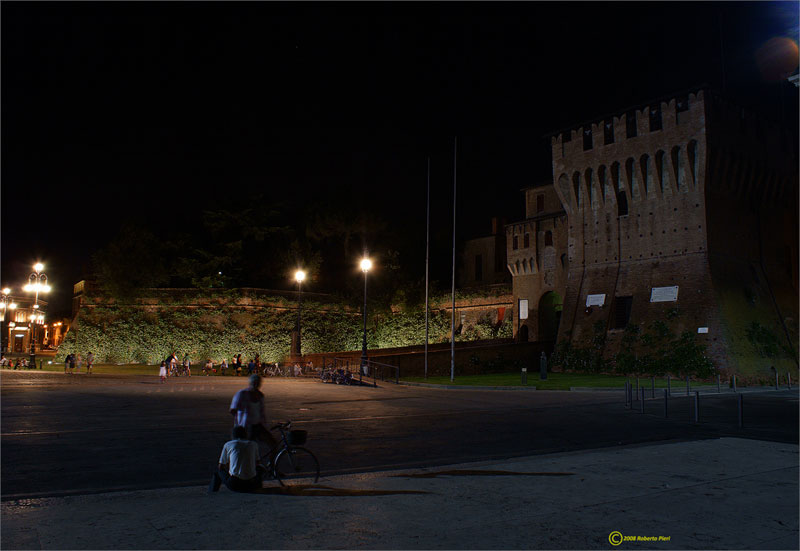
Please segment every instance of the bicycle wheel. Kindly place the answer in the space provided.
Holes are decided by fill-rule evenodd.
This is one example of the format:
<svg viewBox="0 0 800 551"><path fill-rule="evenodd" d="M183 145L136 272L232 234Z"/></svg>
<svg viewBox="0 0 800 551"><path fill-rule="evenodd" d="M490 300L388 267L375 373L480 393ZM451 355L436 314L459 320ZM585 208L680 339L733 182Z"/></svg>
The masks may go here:
<svg viewBox="0 0 800 551"><path fill-rule="evenodd" d="M282 486L289 486L316 483L319 479L320 470L318 461L312 452L305 448L301 447L292 447L294 448L282 450L278 455L275 461L275 475Z"/></svg>

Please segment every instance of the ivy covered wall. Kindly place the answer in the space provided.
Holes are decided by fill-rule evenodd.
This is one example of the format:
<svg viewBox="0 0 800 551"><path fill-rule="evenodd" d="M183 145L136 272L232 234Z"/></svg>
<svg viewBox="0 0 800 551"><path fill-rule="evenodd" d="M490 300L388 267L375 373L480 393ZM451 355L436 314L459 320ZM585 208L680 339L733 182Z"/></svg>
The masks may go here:
<svg viewBox="0 0 800 551"><path fill-rule="evenodd" d="M259 306L236 297L228 300L164 300L142 299L138 305L119 305L107 300L95 300L85 303L78 312L64 341L57 351L56 361L62 361L68 353L94 353L99 363L132 363L157 364L174 351L181 357L187 352L194 363L210 358L217 362L240 353L247 359L259 353L263 360L272 362L281 361L290 355L291 333L296 324L297 312L292 301L280 300ZM363 318L360 312L341 306L304 300L302 314L302 344L304 353L321 353L360 349L363 329ZM369 317L367 328L368 347L373 349L423 344L425 333L424 307L419 310L383 312ZM496 307L473 308L456 341L512 337L511 316L507 316L498 324ZM429 326L430 342L449 342L451 315L445 310L433 310L430 315Z"/></svg>

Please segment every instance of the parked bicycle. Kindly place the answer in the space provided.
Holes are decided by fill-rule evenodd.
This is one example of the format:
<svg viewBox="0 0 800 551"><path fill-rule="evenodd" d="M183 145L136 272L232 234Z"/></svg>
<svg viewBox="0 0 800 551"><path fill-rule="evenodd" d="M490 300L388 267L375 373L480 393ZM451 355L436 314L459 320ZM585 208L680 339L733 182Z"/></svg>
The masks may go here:
<svg viewBox="0 0 800 551"><path fill-rule="evenodd" d="M277 424L268 430L273 431L278 430L281 436L277 445L262 454L266 446L263 441L259 441L259 451L261 463L267 467L268 475L279 482L283 486L290 486L302 484L315 483L319 480L320 469L318 460L312 452L303 446L307 439L307 430L292 430L292 421ZM274 465L270 463L270 457L275 457Z"/></svg>

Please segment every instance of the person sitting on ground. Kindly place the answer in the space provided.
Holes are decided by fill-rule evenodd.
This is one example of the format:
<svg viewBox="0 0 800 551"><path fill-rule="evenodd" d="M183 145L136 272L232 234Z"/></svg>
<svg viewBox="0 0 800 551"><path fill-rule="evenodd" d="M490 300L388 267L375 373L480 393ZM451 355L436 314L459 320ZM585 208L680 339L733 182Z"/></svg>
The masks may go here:
<svg viewBox="0 0 800 551"><path fill-rule="evenodd" d="M266 469L258 463L258 447L256 443L250 440L246 439L247 431L244 426L238 425L233 427L231 434L232 439L223 446L217 469L213 474L209 487L209 492L217 492L223 482L228 489L237 492L253 492L261 489L263 477L266 473Z"/></svg>

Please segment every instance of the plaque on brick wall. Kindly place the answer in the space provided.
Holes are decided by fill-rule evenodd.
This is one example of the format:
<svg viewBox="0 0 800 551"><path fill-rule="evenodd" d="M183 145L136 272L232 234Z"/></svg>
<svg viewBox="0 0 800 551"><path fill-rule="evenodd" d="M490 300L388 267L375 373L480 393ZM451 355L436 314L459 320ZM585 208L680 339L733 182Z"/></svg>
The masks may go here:
<svg viewBox="0 0 800 551"><path fill-rule="evenodd" d="M671 286L669 287L659 287L651 289L651 295L650 302L673 302L677 301L678 293L678 286Z"/></svg>
<svg viewBox="0 0 800 551"><path fill-rule="evenodd" d="M708 327L698 327L698 331L696 331L700 334L707 334L708 332Z"/></svg>
<svg viewBox="0 0 800 551"><path fill-rule="evenodd" d="M586 307L595 306L602 306L604 305L606 294L591 294L587 295L586 302Z"/></svg>
<svg viewBox="0 0 800 551"><path fill-rule="evenodd" d="M528 299L519 299L519 319L528 319Z"/></svg>

